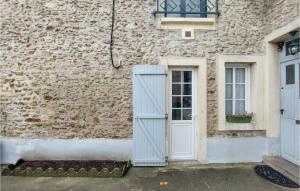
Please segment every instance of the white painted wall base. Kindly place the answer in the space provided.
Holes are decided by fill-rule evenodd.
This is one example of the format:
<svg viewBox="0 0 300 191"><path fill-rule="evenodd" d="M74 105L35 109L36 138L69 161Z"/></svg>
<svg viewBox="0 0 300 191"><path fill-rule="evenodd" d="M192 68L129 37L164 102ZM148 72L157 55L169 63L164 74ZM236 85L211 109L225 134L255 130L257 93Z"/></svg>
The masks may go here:
<svg viewBox="0 0 300 191"><path fill-rule="evenodd" d="M45 159L49 160L132 160L133 143L133 139L122 139L118 140L114 139L30 139L8 138L4 138L0 140L1 158L1 164L15 163L20 158L31 160ZM261 162L264 155L278 156L280 152L279 140L275 138L255 137L244 138L209 138L208 139L199 141L199 147L201 147L204 152L198 153L198 161L202 163L229 163L252 162Z"/></svg>
<svg viewBox="0 0 300 191"><path fill-rule="evenodd" d="M208 138L207 143L207 154L205 162L208 163L231 163L252 162L262 162L264 155L277 156L280 152L280 147L279 140L275 138L255 137L245 137L241 138Z"/></svg>
<svg viewBox="0 0 300 191"><path fill-rule="evenodd" d="M132 151L133 143L132 139L123 139L119 140L113 139L27 139L9 138L5 138L0 140L1 156L1 163L3 164L14 163L21 158L29 160L47 159L50 160L128 160L132 158Z"/></svg>

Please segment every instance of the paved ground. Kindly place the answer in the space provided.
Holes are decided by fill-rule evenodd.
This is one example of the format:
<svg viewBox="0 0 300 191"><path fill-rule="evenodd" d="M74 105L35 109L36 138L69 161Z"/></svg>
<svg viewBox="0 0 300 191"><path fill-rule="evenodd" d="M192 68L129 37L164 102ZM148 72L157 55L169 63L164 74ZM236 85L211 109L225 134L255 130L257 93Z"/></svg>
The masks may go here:
<svg viewBox="0 0 300 191"><path fill-rule="evenodd" d="M225 191L278 191L285 190L298 191L298 189L288 189L277 186L265 181L256 175L253 169L253 165L229 165L199 166L181 166L177 167L171 166L167 168L131 168L125 178L51 178L13 177L1 177L1 191L65 191L69 190L76 191L149 191L155 190L162 191ZM164 183L166 185L159 185Z"/></svg>

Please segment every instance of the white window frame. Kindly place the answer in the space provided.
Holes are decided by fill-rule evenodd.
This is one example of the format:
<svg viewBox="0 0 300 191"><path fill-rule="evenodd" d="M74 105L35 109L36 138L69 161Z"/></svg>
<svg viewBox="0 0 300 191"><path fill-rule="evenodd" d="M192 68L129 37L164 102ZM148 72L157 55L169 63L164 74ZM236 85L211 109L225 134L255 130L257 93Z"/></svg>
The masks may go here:
<svg viewBox="0 0 300 191"><path fill-rule="evenodd" d="M245 69L245 112L250 112L250 74L250 65L244 64L233 63L229 63L225 65L225 80L226 78L226 69L228 68L232 68L233 70L233 79L232 83L226 83L226 79L224 84L225 88L225 95L226 93L226 84L232 84L233 92L232 98L232 114L235 115L236 115L236 111L235 104L237 99L235 98L236 94L235 95L236 85L236 77L235 79L236 73L236 69L241 68ZM225 113L226 111L226 100L231 100L231 99L226 99L226 95L224 99L225 105ZM226 115L226 113L223 114Z"/></svg>
<svg viewBox="0 0 300 191"><path fill-rule="evenodd" d="M195 83L196 83L194 77L195 79L195 75L196 75L193 68L189 69L190 68L183 68L179 67L181 68L174 68L170 69L170 91L170 119L172 119L172 123L179 123L191 121L194 119L193 118L195 111L196 100L195 97L195 92L194 92L196 88ZM188 71L192 72L192 81L190 82L172 82L172 73L173 71L177 71L181 72L181 78L183 78L183 73L184 71ZM179 95L173 95L172 89L172 85L175 84L180 84L181 86L181 88L183 88L183 86L182 85L187 84L191 84L192 86L192 94L190 95L183 95L183 89L182 89L181 90L181 94ZM172 102L173 96L178 97L180 96L181 98L181 104L182 104L180 108L174 108L172 104ZM188 97L192 97L192 103L191 107L187 108L183 108L183 98L184 96ZM192 119L188 120L183 120L183 109L191 109L192 111L191 116ZM180 109L181 111L181 119L179 120L173 120L173 116L172 110L174 109Z"/></svg>

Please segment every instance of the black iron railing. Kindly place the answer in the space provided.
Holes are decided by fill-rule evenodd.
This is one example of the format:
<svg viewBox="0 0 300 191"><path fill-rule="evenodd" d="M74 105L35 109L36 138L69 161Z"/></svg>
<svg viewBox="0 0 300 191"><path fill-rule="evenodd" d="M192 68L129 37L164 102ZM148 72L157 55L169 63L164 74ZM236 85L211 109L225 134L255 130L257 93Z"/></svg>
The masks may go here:
<svg viewBox="0 0 300 191"><path fill-rule="evenodd" d="M166 17L206 17L209 15L220 15L219 8L219 0L157 0L156 11L153 13L156 15L163 15Z"/></svg>

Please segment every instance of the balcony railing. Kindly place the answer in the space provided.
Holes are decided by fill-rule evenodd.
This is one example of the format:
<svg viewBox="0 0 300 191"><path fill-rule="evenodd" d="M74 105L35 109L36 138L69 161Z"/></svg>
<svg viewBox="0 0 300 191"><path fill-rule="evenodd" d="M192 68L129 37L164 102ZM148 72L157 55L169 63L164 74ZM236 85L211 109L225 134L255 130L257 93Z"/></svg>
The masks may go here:
<svg viewBox="0 0 300 191"><path fill-rule="evenodd" d="M154 12L155 16L158 15L163 15L166 17L197 17L204 18L209 16L207 15L220 15L219 8L219 0L157 0L156 11Z"/></svg>

